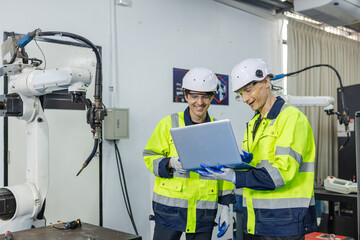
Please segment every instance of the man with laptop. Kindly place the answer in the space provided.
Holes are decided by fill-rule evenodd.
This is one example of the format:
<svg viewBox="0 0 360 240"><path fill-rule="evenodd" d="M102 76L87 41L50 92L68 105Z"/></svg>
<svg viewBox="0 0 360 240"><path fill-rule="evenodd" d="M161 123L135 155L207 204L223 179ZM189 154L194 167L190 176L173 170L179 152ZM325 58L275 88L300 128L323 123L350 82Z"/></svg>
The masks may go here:
<svg viewBox="0 0 360 240"><path fill-rule="evenodd" d="M207 111L218 87L218 80L215 74L210 70L206 68L193 68L184 75L182 86L188 106L184 112L175 113L164 118L157 125L144 150L143 155L147 168L155 175L155 180L153 198L153 207L154 215L150 218L155 221L155 226L153 240L179 240L184 231L187 239L202 240L210 240L211 238L218 206L218 202L223 205L221 214L219 220L219 232L218 237L224 235L230 223L230 210L228 204L235 203L234 190L234 185L229 182L221 180L216 180L201 176L196 172L184 170L176 150L170 133L170 129L208 122L212 122L214 118L210 116Z"/></svg>
<svg viewBox="0 0 360 240"><path fill-rule="evenodd" d="M232 90L236 92L243 102L247 104L255 111L255 115L246 126L242 148L254 155L250 164L253 168L247 171L235 171L231 168L222 166L212 167L201 165L206 169L196 171L201 174L212 178L225 180L234 183L237 188L243 188L243 231L244 239L267 240L296 240L304 239L305 234L313 232L317 230L314 193L314 175L315 145L311 127L305 115L295 107L290 106L280 97L275 97L271 91L270 80L273 76L272 68L262 59L250 58L242 61L233 68L231 75Z"/></svg>

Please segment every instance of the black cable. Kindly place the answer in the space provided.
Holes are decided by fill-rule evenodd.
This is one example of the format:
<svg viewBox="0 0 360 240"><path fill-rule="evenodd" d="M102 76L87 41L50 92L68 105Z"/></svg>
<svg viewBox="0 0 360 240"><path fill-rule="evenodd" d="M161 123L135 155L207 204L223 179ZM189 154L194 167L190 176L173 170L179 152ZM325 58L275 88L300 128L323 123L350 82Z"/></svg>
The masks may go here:
<svg viewBox="0 0 360 240"><path fill-rule="evenodd" d="M98 139L94 139L94 144L93 149L91 153L87 159L83 164L81 169L79 171L76 176L78 176L81 172L89 163L93 158L96 153L98 145Z"/></svg>
<svg viewBox="0 0 360 240"><path fill-rule="evenodd" d="M120 153L116 143L116 141L114 141L115 147L115 151L116 155L119 178L122 189L124 200L126 207L136 235L138 235L138 233L131 208L129 197L127 189L127 185L126 183L125 176L122 164ZM121 178L122 176L123 180L122 182ZM121 174L120 172L121 169Z"/></svg>
<svg viewBox="0 0 360 240"><path fill-rule="evenodd" d="M28 61L28 60L32 62L31 63L37 62L37 65L34 66L38 66L41 65L43 61L41 59L33 58L28 58L27 56L23 55L23 54L20 50L19 52L19 56L25 60Z"/></svg>
<svg viewBox="0 0 360 240"><path fill-rule="evenodd" d="M98 130L101 129L102 120L104 119L104 115L102 111L102 105L103 107L102 100L102 66L100 53L94 44L86 38L79 35L67 32L55 31L50 31L44 32L36 30L31 34L36 33L37 36L55 36L68 37L81 42L89 46L93 51L96 57L97 62L96 65L95 80L94 99L94 106L91 111L92 111L91 118L89 121L90 125L93 130L94 138L96 137L96 146L99 141L97 140L101 138L101 134ZM77 177L80 173L87 165L91 160L90 156L83 164L82 168L80 170L77 175ZM94 155L89 155L92 156Z"/></svg>
<svg viewBox="0 0 360 240"><path fill-rule="evenodd" d="M332 66L328 64L317 64L315 65L309 66L297 71L285 74L283 75L286 76L291 76L316 67L324 67L324 66L332 69L336 74L338 78L340 84L341 94L341 98L343 107L347 114L348 110L348 109L345 103L345 101L343 93L344 93L341 77L337 70Z"/></svg>
<svg viewBox="0 0 360 240"><path fill-rule="evenodd" d="M97 61L101 63L101 58L99 53L97 49L93 43L87 39L79 35L71 33L65 32L55 31L51 31L41 32L41 30L38 34L38 36L58 36L56 35L68 37L82 42L91 47L96 55Z"/></svg>
<svg viewBox="0 0 360 240"><path fill-rule="evenodd" d="M297 71L285 74L284 73L284 77L287 76L291 76L316 67L327 67L333 70L336 74L339 81L341 91L340 92L342 105L343 107L343 113L341 114L339 113L327 112L327 114L337 114L340 124L344 123L346 132L347 132L347 138L344 143L340 146L339 151L341 151L348 142L350 137L349 130L349 126L350 118L348 114L348 109L345 102L345 99L343 86L340 74L339 73L334 67L328 64L318 64L310 66Z"/></svg>
<svg viewBox="0 0 360 240"><path fill-rule="evenodd" d="M283 89L283 87L273 84L270 82L271 87L271 91L272 90L278 91Z"/></svg>
<svg viewBox="0 0 360 240"><path fill-rule="evenodd" d="M48 31L46 32L40 32L39 31L38 36L54 36L58 35L72 38L73 39L77 40L86 44L91 47L94 52L96 56L97 61L95 77L95 89L94 98L97 98L101 100L102 96L102 66L100 54L94 44L90 41L82 36L71 33L65 32L52 31Z"/></svg>
<svg viewBox="0 0 360 240"><path fill-rule="evenodd" d="M139 235L137 230L133 215L131 208L129 197L128 193L127 186L125 178L124 170L119 150L117 145L116 140L114 140L115 154L120 183L123 195L124 201L126 208L127 211L136 235Z"/></svg>

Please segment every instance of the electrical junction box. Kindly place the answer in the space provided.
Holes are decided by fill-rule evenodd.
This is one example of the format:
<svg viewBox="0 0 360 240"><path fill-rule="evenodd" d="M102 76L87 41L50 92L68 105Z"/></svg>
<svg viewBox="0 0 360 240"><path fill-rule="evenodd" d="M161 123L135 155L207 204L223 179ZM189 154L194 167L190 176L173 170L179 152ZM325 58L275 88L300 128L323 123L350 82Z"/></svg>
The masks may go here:
<svg viewBox="0 0 360 240"><path fill-rule="evenodd" d="M107 111L107 115L104 120L104 139L107 140L112 140L125 139L129 138L129 109L115 108L108 108Z"/></svg>

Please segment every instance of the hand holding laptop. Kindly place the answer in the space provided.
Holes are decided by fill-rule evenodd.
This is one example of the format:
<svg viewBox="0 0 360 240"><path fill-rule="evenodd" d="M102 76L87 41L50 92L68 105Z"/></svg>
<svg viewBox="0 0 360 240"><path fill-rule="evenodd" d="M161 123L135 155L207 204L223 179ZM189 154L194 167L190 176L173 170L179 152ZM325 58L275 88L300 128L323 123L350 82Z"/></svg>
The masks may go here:
<svg viewBox="0 0 360 240"><path fill-rule="evenodd" d="M231 168L226 167L222 165L218 165L215 167L209 167L209 166L205 164L201 164L201 167L205 169L203 170L196 170L197 173L203 176L210 177L216 179L220 179L234 183L235 183L236 179L236 175L234 170ZM242 154L240 154L241 158L244 163L249 164L253 158L253 154L248 152L244 150L242 150Z"/></svg>
<svg viewBox="0 0 360 240"><path fill-rule="evenodd" d="M203 176L210 177L214 179L219 179L235 183L236 179L235 171L233 169L225 167L226 166L220 165L212 168L204 164L200 164L202 165L200 166L206 170L196 170L196 172Z"/></svg>
<svg viewBox="0 0 360 240"><path fill-rule="evenodd" d="M242 155L240 152L240 154L242 161L248 164L252 161L253 157L253 154L248 152L247 151L243 149L242 151Z"/></svg>
<svg viewBox="0 0 360 240"><path fill-rule="evenodd" d="M177 157L171 157L169 163L170 163L170 167L174 168L177 171L181 174L183 174L187 172L187 171L183 169L182 165L179 158Z"/></svg>

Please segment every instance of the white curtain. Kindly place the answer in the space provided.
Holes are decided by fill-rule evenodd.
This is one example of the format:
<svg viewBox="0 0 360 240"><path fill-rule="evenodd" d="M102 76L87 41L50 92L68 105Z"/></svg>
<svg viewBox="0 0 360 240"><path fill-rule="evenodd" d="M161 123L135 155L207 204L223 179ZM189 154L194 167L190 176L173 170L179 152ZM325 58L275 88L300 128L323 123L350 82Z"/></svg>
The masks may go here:
<svg viewBox="0 0 360 240"><path fill-rule="evenodd" d="M360 42L348 39L344 37L332 34L289 18L287 43L288 49L288 72L292 72L316 64L330 64L338 71L342 79L343 86L346 86L360 83ZM300 109L306 114L313 129L316 147L316 158L315 177L316 183L322 182L329 175L337 175L338 150L337 141L337 119L335 115L329 117L325 113L322 107L305 107ZM303 72L294 77L288 77L288 94L296 96L333 96L336 100L334 106L336 112L337 110L337 89L340 85L338 80L334 71L326 67L319 67Z"/></svg>

